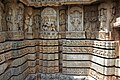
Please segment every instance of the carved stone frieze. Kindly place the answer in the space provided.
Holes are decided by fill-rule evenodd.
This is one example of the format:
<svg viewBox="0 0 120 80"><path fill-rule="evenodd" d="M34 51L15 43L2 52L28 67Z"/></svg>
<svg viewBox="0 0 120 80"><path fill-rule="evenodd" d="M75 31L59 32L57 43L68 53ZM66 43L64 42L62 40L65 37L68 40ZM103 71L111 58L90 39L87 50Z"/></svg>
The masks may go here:
<svg viewBox="0 0 120 80"><path fill-rule="evenodd" d="M64 42L63 40L63 45L70 46L93 46L93 41L87 40L65 40Z"/></svg>
<svg viewBox="0 0 120 80"><path fill-rule="evenodd" d="M47 31L40 33L40 37L44 39L58 39L59 37L58 32L48 32L50 31L46 32Z"/></svg>
<svg viewBox="0 0 120 80"><path fill-rule="evenodd" d="M63 50L64 53L92 53L92 47L64 47Z"/></svg>
<svg viewBox="0 0 120 80"><path fill-rule="evenodd" d="M66 0L68 1L64 0L41 0L43 1L39 0L18 0L24 3L25 5L30 6L38 7L45 6L57 6L69 4L90 4L97 1L99 0L81 0L83 1L79 0L75 1L77 0Z"/></svg>
<svg viewBox="0 0 120 80"><path fill-rule="evenodd" d="M77 39L85 38L85 31L81 31L79 32L66 32L66 38L76 38L74 39L79 38Z"/></svg>
<svg viewBox="0 0 120 80"><path fill-rule="evenodd" d="M76 68L72 68L64 69L63 67L63 73L66 74L74 74L79 75L77 74L82 75L84 76L88 74L88 69L84 69L78 68L74 69Z"/></svg>
<svg viewBox="0 0 120 80"><path fill-rule="evenodd" d="M78 54L73 54L67 55L69 54L63 54L63 60L91 60L91 56L88 54L82 55L80 54L76 55Z"/></svg>
<svg viewBox="0 0 120 80"><path fill-rule="evenodd" d="M58 48L58 46L54 46L56 47L43 47L42 50L43 53L54 53L59 51Z"/></svg>
<svg viewBox="0 0 120 80"><path fill-rule="evenodd" d="M63 67L90 67L91 64L90 61L63 61Z"/></svg>
<svg viewBox="0 0 120 80"><path fill-rule="evenodd" d="M55 46L53 45L59 45L59 44L58 40L48 40L50 41L46 40L42 40L42 45L47 45L45 46L49 45L53 46L51 45Z"/></svg>

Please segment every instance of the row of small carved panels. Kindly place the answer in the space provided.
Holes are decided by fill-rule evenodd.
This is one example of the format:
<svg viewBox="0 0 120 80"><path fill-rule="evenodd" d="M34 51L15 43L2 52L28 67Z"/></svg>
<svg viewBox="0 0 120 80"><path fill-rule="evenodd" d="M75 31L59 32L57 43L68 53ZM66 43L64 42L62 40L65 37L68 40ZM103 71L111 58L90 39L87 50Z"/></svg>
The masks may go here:
<svg viewBox="0 0 120 80"><path fill-rule="evenodd" d="M92 53L93 51L92 47L63 47L63 53Z"/></svg>
<svg viewBox="0 0 120 80"><path fill-rule="evenodd" d="M117 47L118 43L118 41L94 41L94 47L106 48L110 48L113 49Z"/></svg>
<svg viewBox="0 0 120 80"><path fill-rule="evenodd" d="M38 42L35 40L26 40L22 41L18 41L12 42L13 49L22 48L22 47L31 46L35 46ZM10 42L9 41L9 43L10 43Z"/></svg>
<svg viewBox="0 0 120 80"><path fill-rule="evenodd" d="M59 67L42 67L42 73L58 73L59 71Z"/></svg>
<svg viewBox="0 0 120 80"><path fill-rule="evenodd" d="M50 67L59 66L59 61L57 60L53 61L42 61L42 66L46 67Z"/></svg>
<svg viewBox="0 0 120 80"><path fill-rule="evenodd" d="M90 67L91 66L91 62L89 61L63 61L62 64L63 67Z"/></svg>
<svg viewBox="0 0 120 80"><path fill-rule="evenodd" d="M58 59L58 54L44 54L43 52L42 57L42 59L45 60L53 60Z"/></svg>
<svg viewBox="0 0 120 80"><path fill-rule="evenodd" d="M17 76L13 76L8 80L24 80L29 74L29 68L27 68L23 73ZM0 79L0 80L4 80L5 79ZM5 80L7 80L6 78Z"/></svg>
<svg viewBox="0 0 120 80"><path fill-rule="evenodd" d="M2 63L12 58L15 58L20 57L26 54L31 53L35 53L34 48L35 47L26 47L28 48L24 48L20 50L15 50L7 52L3 54L0 54L0 63Z"/></svg>
<svg viewBox="0 0 120 80"><path fill-rule="evenodd" d="M21 48L27 46L36 46L34 45L38 42L34 40L33 41L31 40L32 41L26 40L24 41L19 41L11 42L13 41L9 42L0 43L0 52L2 52L13 49Z"/></svg>
<svg viewBox="0 0 120 80"><path fill-rule="evenodd" d="M109 75L113 75L115 72L115 67L106 67L93 63L91 64L91 68L102 74Z"/></svg>
<svg viewBox="0 0 120 80"><path fill-rule="evenodd" d="M22 65L16 68L10 68L5 71L4 74L0 75L0 80L7 80L11 77L16 75L16 76L24 72L28 67L27 61L26 63L25 63Z"/></svg>
<svg viewBox="0 0 120 80"><path fill-rule="evenodd" d="M46 39L55 39L59 38L59 36L58 32L44 32L40 34L40 37Z"/></svg>
<svg viewBox="0 0 120 80"><path fill-rule="evenodd" d="M24 39L24 32L22 31L7 31L7 39L10 40L17 40Z"/></svg>
<svg viewBox="0 0 120 80"><path fill-rule="evenodd" d="M114 66L115 64L115 59L107 59L96 56L92 56L92 61L101 65L106 66Z"/></svg>
<svg viewBox="0 0 120 80"><path fill-rule="evenodd" d="M57 40L40 40L39 43L39 45L59 45L59 41Z"/></svg>
<svg viewBox="0 0 120 80"><path fill-rule="evenodd" d="M91 76L94 78L96 79L94 80L119 80L114 78L116 77L114 76L105 76L101 74L99 74L99 73L95 71L90 69L89 74Z"/></svg>
<svg viewBox="0 0 120 80"><path fill-rule="evenodd" d="M59 52L58 46L53 46L55 47L39 47L39 51L43 53L52 53Z"/></svg>
<svg viewBox="0 0 120 80"><path fill-rule="evenodd" d="M65 74L74 74L83 76L88 75L89 69L83 68L63 68L63 69L62 73Z"/></svg>
<svg viewBox="0 0 120 80"><path fill-rule="evenodd" d="M93 48L93 54L103 57L110 58L116 58L116 50L107 50L95 48Z"/></svg>
<svg viewBox="0 0 120 80"><path fill-rule="evenodd" d="M63 40L63 45L66 46L93 46L93 41L91 40L65 40L64 42Z"/></svg>
<svg viewBox="0 0 120 80"><path fill-rule="evenodd" d="M81 31L77 32L76 31L74 32L66 32L66 38L78 38L78 39L82 38L86 38L85 35L85 31Z"/></svg>
<svg viewBox="0 0 120 80"><path fill-rule="evenodd" d="M89 54L63 54L63 60L91 60L91 57L93 57ZM72 63L71 62L71 64L72 64ZM74 63L73 64L74 66Z"/></svg>

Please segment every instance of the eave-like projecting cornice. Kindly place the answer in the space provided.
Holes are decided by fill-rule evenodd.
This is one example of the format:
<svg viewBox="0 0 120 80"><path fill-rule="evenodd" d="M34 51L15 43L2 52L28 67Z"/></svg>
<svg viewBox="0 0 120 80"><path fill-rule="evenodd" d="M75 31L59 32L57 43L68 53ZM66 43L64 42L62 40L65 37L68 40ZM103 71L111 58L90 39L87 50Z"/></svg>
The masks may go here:
<svg viewBox="0 0 120 80"><path fill-rule="evenodd" d="M40 7L45 6L58 6L70 4L90 4L98 1L100 0L20 0L21 2L28 6Z"/></svg>

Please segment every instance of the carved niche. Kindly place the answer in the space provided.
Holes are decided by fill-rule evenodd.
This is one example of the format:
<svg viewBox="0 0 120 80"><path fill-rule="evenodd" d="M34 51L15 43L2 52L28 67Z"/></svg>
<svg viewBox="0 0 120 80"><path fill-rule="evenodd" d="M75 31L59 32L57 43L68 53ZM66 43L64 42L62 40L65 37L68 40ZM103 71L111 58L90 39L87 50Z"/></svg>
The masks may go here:
<svg viewBox="0 0 120 80"><path fill-rule="evenodd" d="M56 11L52 8L46 8L41 12L42 24L41 22L42 31L57 31L57 15Z"/></svg>
<svg viewBox="0 0 120 80"><path fill-rule="evenodd" d="M97 34L99 34L97 32L99 31L99 27L98 14L98 6L96 5L88 5L90 6L85 6L84 9L84 29L86 32L86 37L90 39L94 39L97 38Z"/></svg>
<svg viewBox="0 0 120 80"><path fill-rule="evenodd" d="M13 29L14 23L14 19L13 6L11 2L10 3L6 3L5 5L6 11L6 24L8 31L12 31Z"/></svg>
<svg viewBox="0 0 120 80"><path fill-rule="evenodd" d="M41 20L40 22L41 18L40 10L34 10L33 19L33 29L34 27L33 31L36 32L38 32L40 28L40 26Z"/></svg>
<svg viewBox="0 0 120 80"><path fill-rule="evenodd" d="M33 31L33 9L31 7L27 7L25 10L25 20L24 29L26 33L32 33Z"/></svg>
<svg viewBox="0 0 120 80"><path fill-rule="evenodd" d="M23 30L24 20L23 22L24 18L24 9L25 9L23 4L21 3L19 3L17 7L15 19L15 22L17 29L16 31L22 31Z"/></svg>
<svg viewBox="0 0 120 80"><path fill-rule="evenodd" d="M107 8L106 3L105 5L104 3L100 5L98 9L99 11L99 15L100 27L100 31L106 31L107 27Z"/></svg>
<svg viewBox="0 0 120 80"><path fill-rule="evenodd" d="M83 8L81 7L73 7L69 9L69 17L68 17L69 19L68 22L69 20L68 25L68 31L83 31Z"/></svg>
<svg viewBox="0 0 120 80"><path fill-rule="evenodd" d="M4 22L3 21L3 16L4 12L3 14L4 8L4 6L2 2L1 1L1 0L0 1L0 31L3 31L4 24L3 26Z"/></svg>
<svg viewBox="0 0 120 80"><path fill-rule="evenodd" d="M98 6L94 5L96 6L85 6L84 19L85 32L86 31L90 31L88 32L94 31L98 31L99 30L98 19Z"/></svg>
<svg viewBox="0 0 120 80"><path fill-rule="evenodd" d="M60 31L65 31L66 29L66 11L67 10L64 9L60 10L59 17L59 19Z"/></svg>

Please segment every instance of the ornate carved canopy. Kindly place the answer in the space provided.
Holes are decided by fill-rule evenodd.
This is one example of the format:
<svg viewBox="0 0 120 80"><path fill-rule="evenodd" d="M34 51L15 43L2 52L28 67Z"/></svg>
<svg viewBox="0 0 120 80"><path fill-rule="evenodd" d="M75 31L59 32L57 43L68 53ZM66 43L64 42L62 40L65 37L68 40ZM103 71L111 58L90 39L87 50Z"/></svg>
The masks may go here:
<svg viewBox="0 0 120 80"><path fill-rule="evenodd" d="M99 1L100 0L19 0L22 2L26 5L29 6L39 7L44 6L57 6L71 4L91 4L91 3Z"/></svg>

